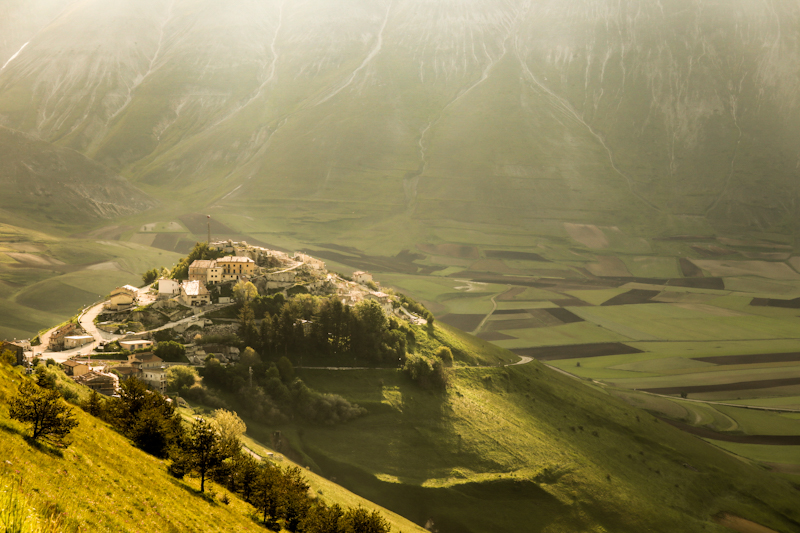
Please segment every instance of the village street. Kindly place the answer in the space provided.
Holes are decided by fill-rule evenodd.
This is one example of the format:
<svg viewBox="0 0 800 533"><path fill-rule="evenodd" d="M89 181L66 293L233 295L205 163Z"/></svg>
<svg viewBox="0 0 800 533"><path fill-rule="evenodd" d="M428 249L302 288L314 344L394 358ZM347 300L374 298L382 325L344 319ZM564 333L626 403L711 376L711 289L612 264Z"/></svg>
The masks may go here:
<svg viewBox="0 0 800 533"><path fill-rule="evenodd" d="M40 336L41 344L33 347L34 356L44 360L48 359L52 359L57 362L61 363L77 355L90 355L99 342L111 342L124 336L108 333L98 329L94 323L94 319L102 312L105 302L101 302L83 311L79 318L79 323L84 330L95 339L93 342L73 349L56 352L47 350L51 334L57 327L49 330Z"/></svg>
<svg viewBox="0 0 800 533"><path fill-rule="evenodd" d="M106 301L97 304L87 309L80 315L79 320L81 327L85 330L87 335L91 335L95 340L92 342L76 348L56 352L47 349L51 333L58 328L52 328L40 336L41 345L33 347L35 356L43 360L52 359L57 362L61 363L75 356L94 356L102 357L102 354L94 354L93 351L100 342L111 342L125 338L126 335L109 333L97 328L94 321L98 315L102 313ZM152 332L173 328L181 324L187 324L198 320L207 313L226 307L231 304L215 304L204 307L201 312L177 321L168 323L147 331Z"/></svg>

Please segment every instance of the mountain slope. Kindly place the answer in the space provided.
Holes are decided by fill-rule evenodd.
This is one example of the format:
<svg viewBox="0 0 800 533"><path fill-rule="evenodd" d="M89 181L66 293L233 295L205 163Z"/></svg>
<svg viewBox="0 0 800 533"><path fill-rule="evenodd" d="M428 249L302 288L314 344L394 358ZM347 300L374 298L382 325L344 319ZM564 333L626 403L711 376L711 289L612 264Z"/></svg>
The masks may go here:
<svg viewBox="0 0 800 533"><path fill-rule="evenodd" d="M498 224L541 234L557 233L553 221L614 224L650 235L668 229L793 232L798 156L791 140L798 137L798 3L773 4L746 0L697 4L682 0L623 3L581 0L566 3L545 1L348 2L334 7L317 1L298 3L158 0L107 2L72 2L54 23L42 29L0 74L0 118L7 125L78 150L136 180L161 198L180 190L184 201L254 214L269 207L310 235L324 224L331 233L352 236L357 220L375 222L398 218L432 226ZM313 208L316 217L294 210L300 200Z"/></svg>
<svg viewBox="0 0 800 533"><path fill-rule="evenodd" d="M155 206L157 202L108 169L75 151L55 146L27 135L0 127L0 155L4 162L0 175L0 185L3 189L0 208L11 212L19 210L25 216L34 213L52 223L84 227L99 220L116 218L137 213Z"/></svg>

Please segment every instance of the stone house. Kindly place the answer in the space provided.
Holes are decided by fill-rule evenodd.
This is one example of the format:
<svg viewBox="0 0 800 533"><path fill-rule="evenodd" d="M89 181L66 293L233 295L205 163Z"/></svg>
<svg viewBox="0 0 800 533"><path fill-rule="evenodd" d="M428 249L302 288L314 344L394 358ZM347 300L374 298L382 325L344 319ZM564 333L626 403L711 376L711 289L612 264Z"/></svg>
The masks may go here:
<svg viewBox="0 0 800 533"><path fill-rule="evenodd" d="M71 335L69 336L65 336L63 340L63 349L66 350L75 348L94 342L94 337L90 335Z"/></svg>
<svg viewBox="0 0 800 533"><path fill-rule="evenodd" d="M374 301L378 302L385 313L390 314L393 309L392 304L392 300L390 296L382 292L378 291L371 291L364 296L364 299L374 300Z"/></svg>
<svg viewBox="0 0 800 533"><path fill-rule="evenodd" d="M130 365L126 364L116 366L112 368L116 373L120 375L120 379L124 380L128 379L132 377L138 377L139 373L140 373L138 369Z"/></svg>
<svg viewBox="0 0 800 533"><path fill-rule="evenodd" d="M152 347L154 343L152 340L142 339L136 340L129 340L119 341L120 348L132 352L143 349Z"/></svg>
<svg viewBox="0 0 800 533"><path fill-rule="evenodd" d="M157 281L159 285L158 290L159 297L163 297L170 298L180 293L180 283L173 279L166 278L162 278Z"/></svg>
<svg viewBox="0 0 800 533"><path fill-rule="evenodd" d="M68 360L61 363L61 366L67 376L78 377L90 372L89 366L85 363L72 360Z"/></svg>
<svg viewBox="0 0 800 533"><path fill-rule="evenodd" d="M301 262L313 269L318 270L324 270L326 266L324 262L320 260L306 254L298 252L293 258L296 261Z"/></svg>
<svg viewBox="0 0 800 533"><path fill-rule="evenodd" d="M357 271L353 273L352 279L357 283L364 284L369 282L373 282L373 276L369 272L361 271Z"/></svg>
<svg viewBox="0 0 800 533"><path fill-rule="evenodd" d="M110 396L116 393L118 386L118 379L116 375L92 371L73 378L77 383L82 384L99 393L105 395Z"/></svg>
<svg viewBox="0 0 800 533"><path fill-rule="evenodd" d="M162 367L157 368L147 368L142 370L140 377L143 381L149 385L155 390L163 394L166 392L166 386L167 382L166 375L166 368Z"/></svg>
<svg viewBox="0 0 800 533"><path fill-rule="evenodd" d="M137 369L140 373L147 369L160 368L163 364L163 360L159 357L152 353L140 353L138 354L132 354L128 356L128 364Z"/></svg>
<svg viewBox="0 0 800 533"><path fill-rule="evenodd" d="M222 281L223 269L215 260L195 260L189 267L189 281L200 281L204 283L218 283Z"/></svg>
<svg viewBox="0 0 800 533"><path fill-rule="evenodd" d="M217 260L215 264L222 269L222 281L227 281L236 280L241 276L252 276L257 268L254 261L247 257L227 256Z"/></svg>
<svg viewBox="0 0 800 533"><path fill-rule="evenodd" d="M203 281L197 280L193 281L184 281L181 285L180 295L178 297L178 301L182 304L189 307L206 305L210 303L210 295Z"/></svg>
<svg viewBox="0 0 800 533"><path fill-rule="evenodd" d="M60 351L64 349L64 344L65 338L73 333L77 327L75 323L68 323L52 332L49 340L48 347L49 351Z"/></svg>
<svg viewBox="0 0 800 533"><path fill-rule="evenodd" d="M218 251L229 254L234 253L235 249L235 244L231 239L226 241L219 241L213 242L209 245L209 249L214 251Z"/></svg>
<svg viewBox="0 0 800 533"><path fill-rule="evenodd" d="M118 287L111 292L109 300L106 305L107 308L111 310L123 310L132 306L137 302L138 294L138 289L129 285L125 285L121 287Z"/></svg>
<svg viewBox="0 0 800 533"><path fill-rule="evenodd" d="M24 362L24 347L19 344L12 342L4 341L0 341L0 353L7 351L11 351L14 355L16 359L15 365L22 365Z"/></svg>

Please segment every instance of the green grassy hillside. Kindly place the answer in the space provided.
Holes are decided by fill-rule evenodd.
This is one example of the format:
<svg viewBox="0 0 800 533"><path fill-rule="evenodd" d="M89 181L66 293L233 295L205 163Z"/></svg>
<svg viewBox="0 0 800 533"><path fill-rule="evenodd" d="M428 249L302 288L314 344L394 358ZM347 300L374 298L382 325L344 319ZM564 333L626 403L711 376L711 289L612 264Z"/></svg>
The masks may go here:
<svg viewBox="0 0 800 533"><path fill-rule="evenodd" d="M483 368L455 367L451 387L446 393L424 392L396 370L298 371L312 388L341 395L367 408L370 414L345 425L333 427L281 426L299 455L312 467L357 492L423 525L430 520L441 532L567 531L726 531L713 520L724 512L741 516L781 532L795 531L800 524L798 486L683 432L627 404L602 389L558 373L535 361L524 365ZM474 353L481 353L481 346L462 335L459 341Z"/></svg>
<svg viewBox="0 0 800 533"><path fill-rule="evenodd" d="M27 379L19 372L0 364L0 455L5 459L0 468L0 503L13 497L29 516L30 533L41 531L107 531L122 532L145 531L159 532L176 531L265 531L252 517L252 507L215 484L205 496L198 492L198 479L177 480L167 473L165 462L142 452L100 420L75 409L79 425L72 433L73 443L63 451L44 446L33 446L24 438L25 426L8 418L8 405L21 379ZM348 506L363 506L381 511L392 526L392 531L420 531L417 527L402 518L352 494L331 482L309 473L309 482L316 494L327 502ZM258 452L265 454L267 450L248 440L248 444ZM221 502L224 495L228 495L229 503ZM33 527L37 522L41 529Z"/></svg>

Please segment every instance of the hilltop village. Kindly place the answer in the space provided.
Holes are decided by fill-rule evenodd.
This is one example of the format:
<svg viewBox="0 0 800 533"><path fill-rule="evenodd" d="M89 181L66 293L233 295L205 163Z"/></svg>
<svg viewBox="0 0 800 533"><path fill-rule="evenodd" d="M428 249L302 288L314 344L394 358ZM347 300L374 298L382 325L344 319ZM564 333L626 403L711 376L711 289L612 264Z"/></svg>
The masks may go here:
<svg viewBox="0 0 800 533"><path fill-rule="evenodd" d="M122 379L137 377L159 392L165 393L167 388L167 369L173 366L203 366L210 354L223 365L238 361L241 349L226 342L197 342L201 337L225 339L236 333L239 321L230 312L246 297L282 294L286 299L301 294L334 298L349 308L367 300L374 301L386 316L418 325L426 324L426 319L403 305L403 298L389 290L384 292L369 272L355 271L350 278L328 271L324 262L303 253L290 254L240 242L228 240L199 245L205 255L216 259L193 259L184 273L188 279L174 279L181 277L180 266L172 270L173 278L166 271L154 282L138 288L128 284L115 288L104 301L85 309L77 318L43 333L33 341L4 341L0 351L11 351L19 364L30 366L34 359L51 361L60 365L73 380L105 395L115 395ZM313 324L309 320L299 319L298 325L308 331Z"/></svg>

